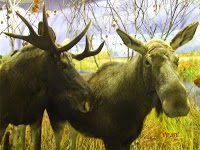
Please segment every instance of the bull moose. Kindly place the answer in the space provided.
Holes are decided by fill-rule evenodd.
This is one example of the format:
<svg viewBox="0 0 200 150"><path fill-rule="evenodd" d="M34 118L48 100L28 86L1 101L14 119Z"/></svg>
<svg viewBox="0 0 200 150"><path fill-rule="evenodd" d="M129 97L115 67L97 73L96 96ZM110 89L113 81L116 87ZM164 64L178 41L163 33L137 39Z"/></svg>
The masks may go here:
<svg viewBox="0 0 200 150"><path fill-rule="evenodd" d="M16 13L26 25L29 28L30 34L26 36L9 33L4 33L8 36L25 40L31 44L24 47L7 60L0 68L0 140L2 140L5 130L9 123L15 125L26 124L24 125L30 124L32 131L32 139L35 150L41 149L41 123L44 110L47 110L55 136L57 149L59 149L60 136L62 123L70 118L71 112L87 113L90 109L90 102L93 96L90 86L79 74L74 67L70 56L67 51L80 41L87 31L90 25L91 21L86 25L84 30L75 38L69 43L63 46L57 46L55 42L55 36L52 29L48 26L46 14L46 8L44 3L43 12L43 22L39 23L38 35L34 30L28 21L21 15L17 11ZM86 46L84 52L80 54L72 55L72 57L78 60L81 60L87 57L95 55L100 52L104 44L104 41L95 51L90 51L90 48L88 38L86 38Z"/></svg>
<svg viewBox="0 0 200 150"><path fill-rule="evenodd" d="M95 73L88 79L88 81L95 95L95 101L92 110L86 114L80 114L74 113L73 118L70 123L75 129L87 136L101 138L104 142L106 150L127 150L130 148L130 144L139 136L143 127L143 120L154 107L155 107L159 115L162 111L170 118L187 115L190 109L190 105L186 94L186 90L180 80L177 70L179 58L177 53L175 52L177 48L185 44L191 40L199 23L197 22L189 25L180 31L169 43L160 39L152 39L145 43L131 36L120 29L117 29L117 32L126 46L139 53L127 63L121 63L113 62L105 64ZM76 137L75 135L72 143L72 147L76 147L74 145Z"/></svg>

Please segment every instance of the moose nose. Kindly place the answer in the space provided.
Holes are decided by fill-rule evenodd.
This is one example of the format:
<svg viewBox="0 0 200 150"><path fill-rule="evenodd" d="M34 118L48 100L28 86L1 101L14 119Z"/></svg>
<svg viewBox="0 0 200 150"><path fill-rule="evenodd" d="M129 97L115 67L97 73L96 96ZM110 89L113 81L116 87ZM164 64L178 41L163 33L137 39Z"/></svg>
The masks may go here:
<svg viewBox="0 0 200 150"><path fill-rule="evenodd" d="M163 109L166 115L171 118L175 117L184 116L185 116L189 113L190 109L190 104L188 100L184 103L178 103L174 104L176 103L170 104L169 102L165 102L164 100L163 105Z"/></svg>

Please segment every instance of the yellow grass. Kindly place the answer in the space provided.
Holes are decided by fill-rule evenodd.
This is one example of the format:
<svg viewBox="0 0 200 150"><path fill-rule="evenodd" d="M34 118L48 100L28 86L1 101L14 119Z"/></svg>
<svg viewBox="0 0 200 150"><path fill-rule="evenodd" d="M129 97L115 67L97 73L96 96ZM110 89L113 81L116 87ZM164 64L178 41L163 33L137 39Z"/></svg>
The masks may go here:
<svg viewBox="0 0 200 150"><path fill-rule="evenodd" d="M193 150L200 150L200 109L196 107L192 103L191 111L187 117L183 117L175 118L171 119L165 116L164 114L157 118L154 108L152 111L146 118L144 122L144 127L140 136L131 146L131 150L134 150L134 147L137 147L138 150ZM42 124L42 150L52 150L55 145L53 132L51 127L47 113L45 111ZM78 150L105 150L103 143L100 139L91 138L87 138L82 135L79 135L76 145ZM69 131L66 125L64 131L63 138L61 144L61 150L70 150L70 141L68 138ZM26 150L33 150L33 146L30 139L31 135L31 130L28 125L26 128ZM7 129L7 132L11 132L10 140L9 141L12 146L13 134L13 126L10 125ZM19 135L18 139L18 143L15 147L20 150L21 144L21 140Z"/></svg>

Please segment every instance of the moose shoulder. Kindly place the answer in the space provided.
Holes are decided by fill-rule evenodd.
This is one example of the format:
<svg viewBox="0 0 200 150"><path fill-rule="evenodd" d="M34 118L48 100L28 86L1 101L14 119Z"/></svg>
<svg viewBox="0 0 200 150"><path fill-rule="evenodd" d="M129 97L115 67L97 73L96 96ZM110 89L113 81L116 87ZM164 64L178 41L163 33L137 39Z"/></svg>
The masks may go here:
<svg viewBox="0 0 200 150"><path fill-rule="evenodd" d="M143 125L143 120L154 106L157 108L158 114L162 111L170 118L187 115L190 109L190 105L186 93L185 89L179 78L177 70L179 57L175 51L178 47L190 41L194 34L198 25L198 21L189 25L179 32L170 43L159 39L153 39L145 43L131 36L125 32L117 28L117 32L126 46L138 52L138 54L127 63L109 63L102 66L88 81L95 95L95 102L92 110L86 114L74 114L73 120L70 122L73 127L86 135L101 138L104 142L107 150L128 150L131 143L140 135Z"/></svg>
<svg viewBox="0 0 200 150"><path fill-rule="evenodd" d="M30 35L26 36L9 33L4 33L7 35L16 38L22 39L32 44L24 47L17 52L4 63L2 65L0 69L0 140L2 139L4 131L9 123L16 125L23 124L30 124L33 132L34 139L32 139L35 150L40 150L41 134L41 123L44 110L46 109L49 115L52 127L55 133L57 149L59 149L59 143L62 135L61 129L62 123L70 118L71 112L85 113L90 110L89 106L90 102L93 98L93 95L89 85L79 74L73 66L71 56L67 51L80 41L87 31L90 25L90 22L81 33L69 43L63 46L57 47L55 43L55 35L52 29L48 25L46 15L46 10L44 4L43 13L43 22L39 24L38 34L34 31L31 25L25 19L25 18L18 13L17 14L27 26L30 32ZM85 50L82 54L72 55L73 58L80 60L86 57L94 55L101 51L104 43L101 44L98 49L94 51L89 51L88 38L86 38L86 46Z"/></svg>

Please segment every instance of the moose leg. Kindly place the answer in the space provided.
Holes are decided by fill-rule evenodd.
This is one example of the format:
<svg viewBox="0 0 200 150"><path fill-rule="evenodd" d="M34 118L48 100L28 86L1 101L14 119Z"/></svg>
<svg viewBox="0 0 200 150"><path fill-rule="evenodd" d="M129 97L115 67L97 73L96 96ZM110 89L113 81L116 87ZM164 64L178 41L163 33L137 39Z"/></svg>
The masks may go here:
<svg viewBox="0 0 200 150"><path fill-rule="evenodd" d="M0 133L0 139L2 145L3 140L3 136L6 128L2 128L1 126Z"/></svg>
<svg viewBox="0 0 200 150"><path fill-rule="evenodd" d="M69 130L69 138L71 143L70 148L71 146L71 150L76 150L76 140L78 135L78 131L77 131L72 127L70 123L67 123Z"/></svg>
<svg viewBox="0 0 200 150"><path fill-rule="evenodd" d="M104 141L105 149L108 150L121 150L121 146L119 141L117 140L113 140L115 139L109 138L111 139L103 140Z"/></svg>
<svg viewBox="0 0 200 150"><path fill-rule="evenodd" d="M32 142L34 146L34 149L37 150L41 150L41 121L38 121L32 124L30 124L31 130L31 136Z"/></svg>
<svg viewBox="0 0 200 150"><path fill-rule="evenodd" d="M4 137L4 141L2 146L3 148L1 149L5 150L9 150L13 147L12 146L9 141L10 137L10 132L6 132Z"/></svg>
<svg viewBox="0 0 200 150"><path fill-rule="evenodd" d="M12 129L11 133L13 138L12 141L11 146L10 144L10 149L12 150L17 149L18 144L19 132L18 132L20 128L20 126L18 126L12 125Z"/></svg>
<svg viewBox="0 0 200 150"><path fill-rule="evenodd" d="M135 139L139 136L140 133L142 128L141 129L142 125L139 129L138 127L138 134L132 135L124 141L121 143L121 149L119 150L129 150L131 146L132 148L134 148L135 150L139 149L137 147L137 145L132 145L132 147L131 145Z"/></svg>
<svg viewBox="0 0 200 150"><path fill-rule="evenodd" d="M121 144L120 150L129 150L130 148L130 146L131 142L130 144L122 145Z"/></svg>
<svg viewBox="0 0 200 150"><path fill-rule="evenodd" d="M9 125L7 124L5 125L1 125L0 128L0 141L1 149L3 149L4 143L5 145L3 137L7 126Z"/></svg>
<svg viewBox="0 0 200 150"><path fill-rule="evenodd" d="M11 132L13 139L12 137L12 142L9 149L12 150L16 150L19 146L19 138L21 138L21 143L20 148L21 146L22 150L25 150L25 136L26 132L25 129L26 131L26 126L24 125L20 125L16 126L12 126L12 132Z"/></svg>
<svg viewBox="0 0 200 150"><path fill-rule="evenodd" d="M56 145L55 148L55 150L57 150L61 149L60 146L61 142L64 129L64 127L66 123L67 122L61 122L57 120L58 121L56 121L52 119L51 118L50 116L50 121L54 132Z"/></svg>
<svg viewBox="0 0 200 150"><path fill-rule="evenodd" d="M20 138L21 136L22 146L22 150L26 150L26 125L19 125L18 128L18 132L17 136L19 133Z"/></svg>

